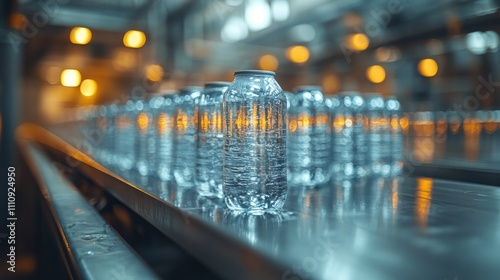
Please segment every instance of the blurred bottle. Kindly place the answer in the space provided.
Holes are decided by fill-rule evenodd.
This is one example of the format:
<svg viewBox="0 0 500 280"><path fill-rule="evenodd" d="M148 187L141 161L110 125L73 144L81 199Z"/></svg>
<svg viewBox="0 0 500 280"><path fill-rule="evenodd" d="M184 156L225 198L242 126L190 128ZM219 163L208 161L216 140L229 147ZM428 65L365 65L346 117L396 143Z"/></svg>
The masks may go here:
<svg viewBox="0 0 500 280"><path fill-rule="evenodd" d="M197 87L186 87L181 89L179 93L174 97L175 109L174 117L175 123L173 133L173 173L176 184L180 187L195 187L194 177L196 165L195 161L196 159L196 144L195 140L197 127L198 118L196 108L201 91L201 89Z"/></svg>
<svg viewBox="0 0 500 280"><path fill-rule="evenodd" d="M223 102L223 128L224 136L223 187L225 202L231 210L244 210L259 211L280 209L285 203L287 188L286 151L286 97L274 77L274 72L251 70L235 71L235 79L224 95Z"/></svg>
<svg viewBox="0 0 500 280"><path fill-rule="evenodd" d="M115 103L100 107L100 122L99 126L100 126L103 132L102 148L100 150L100 160L104 165L113 166L115 165L116 153L116 144L115 146L117 136L116 119L118 112L118 104Z"/></svg>
<svg viewBox="0 0 500 280"><path fill-rule="evenodd" d="M346 92L338 95L338 107L335 99L331 100L332 104L330 109L330 113L332 128L332 164L331 162L332 175L338 179L354 177L361 177L367 175L366 160L366 154L368 149L366 141L365 122L364 114L365 108L365 103L363 98L357 92Z"/></svg>
<svg viewBox="0 0 500 280"><path fill-rule="evenodd" d="M314 86L305 86L297 89L296 94L292 102L289 113L289 118L293 120L290 126L288 147L289 153L288 162L292 185L312 186L322 185L330 180L330 168L331 134L330 136L328 109L325 103L321 88Z"/></svg>
<svg viewBox="0 0 500 280"><path fill-rule="evenodd" d="M199 194L203 196L212 196L223 197L222 186L222 165L223 157L222 153L223 147L222 118L222 104L223 94L231 83L225 82L212 82L206 84L204 89L201 94L198 106L198 126L197 141L196 164L196 176L195 178Z"/></svg>
<svg viewBox="0 0 500 280"><path fill-rule="evenodd" d="M136 128L137 132L136 147L136 167L140 175L146 176L155 172L156 156L156 139L155 135L156 129L153 112L156 106L155 102L158 98L154 97L148 100L137 101L136 106L138 113L136 119Z"/></svg>
<svg viewBox="0 0 500 280"><path fill-rule="evenodd" d="M156 101L157 105L154 114L156 125L156 170L159 178L163 181L171 181L173 173L172 171L173 149L173 131L175 123L175 111L173 99L176 97L173 95L161 95Z"/></svg>
<svg viewBox="0 0 500 280"><path fill-rule="evenodd" d="M294 97L293 93L289 92L284 92L287 102L286 109L287 107L286 121L287 127L286 138L286 142L290 144L290 127L291 129L290 123L296 124L296 119L291 118L290 114L291 104L293 101ZM286 147L287 167L287 182L291 182L292 179L290 171L290 166L289 162L290 154L290 145L287 144Z"/></svg>
<svg viewBox="0 0 500 280"><path fill-rule="evenodd" d="M389 114L385 106L385 102L382 96L375 94L371 94L366 97L366 111L368 134L368 163L370 167L370 172L374 174L384 175L388 175L391 169L390 138L391 137L390 122L388 118Z"/></svg>
<svg viewBox="0 0 500 280"><path fill-rule="evenodd" d="M113 161L118 168L122 170L130 170L134 166L135 154L135 143L136 139L135 135L136 131L135 121L137 114L136 101L129 100L124 104L119 105L115 119L115 148L114 159Z"/></svg>
<svg viewBox="0 0 500 280"><path fill-rule="evenodd" d="M390 156L391 154L390 173L392 175L397 175L402 172L403 164L403 142L402 129L400 123L401 117L402 115L400 102L394 97L390 97L385 101L385 106L388 116L390 123Z"/></svg>

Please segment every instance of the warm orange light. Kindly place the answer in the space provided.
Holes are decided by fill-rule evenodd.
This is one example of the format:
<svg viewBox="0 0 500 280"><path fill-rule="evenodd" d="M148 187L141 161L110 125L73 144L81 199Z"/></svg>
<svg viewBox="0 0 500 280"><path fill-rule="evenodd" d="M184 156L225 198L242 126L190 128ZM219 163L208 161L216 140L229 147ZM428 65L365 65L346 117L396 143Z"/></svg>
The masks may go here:
<svg viewBox="0 0 500 280"><path fill-rule="evenodd" d="M484 123L484 126L486 133L491 134L495 132L497 128L497 125L495 121L493 120L489 120Z"/></svg>
<svg viewBox="0 0 500 280"><path fill-rule="evenodd" d="M184 113L180 108L177 113L177 130L182 132L188 129L188 117L186 113Z"/></svg>
<svg viewBox="0 0 500 280"><path fill-rule="evenodd" d="M436 126L436 132L441 135L445 134L447 130L447 122L445 120L441 119L437 121Z"/></svg>
<svg viewBox="0 0 500 280"><path fill-rule="evenodd" d="M465 136L474 136L479 135L482 129L482 125L479 119L472 118L465 118L463 124L463 128Z"/></svg>
<svg viewBox="0 0 500 280"><path fill-rule="evenodd" d="M52 67L48 67L45 72L45 80L50 84L54 85L59 83L61 71L62 71L59 67L51 66Z"/></svg>
<svg viewBox="0 0 500 280"><path fill-rule="evenodd" d="M201 133L207 133L209 130L209 119L208 112L203 112L203 113L201 117L201 121L199 129L200 129Z"/></svg>
<svg viewBox="0 0 500 280"><path fill-rule="evenodd" d="M123 38L123 42L126 47L133 48L141 48L146 42L146 36L143 31L134 30L130 30L125 33L125 34Z"/></svg>
<svg viewBox="0 0 500 280"><path fill-rule="evenodd" d="M433 59L429 58L421 60L418 64L418 70L421 75L425 77L433 77L437 74L438 70L438 66L437 62Z"/></svg>
<svg viewBox="0 0 500 280"><path fill-rule="evenodd" d="M81 79L81 75L79 71L74 69L66 69L61 72L60 80L62 85L66 87L76 87L80 85Z"/></svg>
<svg viewBox="0 0 500 280"><path fill-rule="evenodd" d="M366 34L361 33L357 33L355 34L351 34L346 37L346 39L347 43L352 50L359 51L363 51L367 49L369 45L369 39Z"/></svg>
<svg viewBox="0 0 500 280"><path fill-rule="evenodd" d="M423 121L417 120L419 121L415 121L414 124L413 124L416 136L422 137L426 137L433 136L435 130L435 126L433 122L431 121L427 121L421 120Z"/></svg>
<svg viewBox="0 0 500 280"><path fill-rule="evenodd" d="M94 95L97 91L98 85L97 87L97 82L91 79L86 79L81 83L80 87L80 91L82 95L89 97Z"/></svg>
<svg viewBox="0 0 500 280"><path fill-rule="evenodd" d="M162 80L164 74L164 70L163 69L160 65L152 64L153 65L149 65L146 69L146 78L150 81L157 82Z"/></svg>
<svg viewBox="0 0 500 280"><path fill-rule="evenodd" d="M454 135L458 133L459 130L461 125L460 120L456 119L454 119L450 121L450 130Z"/></svg>
<svg viewBox="0 0 500 280"><path fill-rule="evenodd" d="M408 132L409 126L409 118L407 116L403 116L399 121L399 123L402 129L405 134Z"/></svg>
<svg viewBox="0 0 500 280"><path fill-rule="evenodd" d="M293 119L289 121L289 129L291 133L292 131L292 133L296 131L297 127L297 121Z"/></svg>
<svg viewBox="0 0 500 280"><path fill-rule="evenodd" d="M137 122L138 126L141 131L142 131L146 130L149 124L149 118L147 114L143 112L142 112L138 115Z"/></svg>
<svg viewBox="0 0 500 280"><path fill-rule="evenodd" d="M83 27L75 27L71 30L70 35L70 41L74 44L78 44L83 45L87 44L91 41L92 37L92 33L90 29Z"/></svg>
<svg viewBox="0 0 500 280"><path fill-rule="evenodd" d="M330 93L334 93L338 91L340 87L340 83L339 79L336 75L332 74L328 74L324 76L322 80L322 87L324 90L324 92Z"/></svg>
<svg viewBox="0 0 500 280"><path fill-rule="evenodd" d="M300 115L299 115L297 124L299 128L300 127L307 127L313 124L313 118L311 117L306 114L302 114Z"/></svg>
<svg viewBox="0 0 500 280"><path fill-rule="evenodd" d="M263 70L274 71L278 68L279 64L279 62L277 58L273 55L268 54L260 57L258 64L259 68Z"/></svg>
<svg viewBox="0 0 500 280"><path fill-rule="evenodd" d="M298 63L299 64L308 61L310 54L308 48L304 46L296 45L298 46L293 46L288 48L286 52L286 55L289 60L294 63Z"/></svg>
<svg viewBox="0 0 500 280"><path fill-rule="evenodd" d="M158 116L157 126L158 132L160 135L164 135L166 132L168 128L168 115L162 112Z"/></svg>
<svg viewBox="0 0 500 280"><path fill-rule="evenodd" d="M370 82L371 81L373 83L381 83L385 80L386 76L386 72L384 68L382 66L378 65L375 65L368 67L366 71L366 76Z"/></svg>
<svg viewBox="0 0 500 280"><path fill-rule="evenodd" d="M416 203L416 207L415 209L417 221L421 229L425 229L427 226L428 217L429 213L432 196L433 180L429 178L419 178L417 180Z"/></svg>

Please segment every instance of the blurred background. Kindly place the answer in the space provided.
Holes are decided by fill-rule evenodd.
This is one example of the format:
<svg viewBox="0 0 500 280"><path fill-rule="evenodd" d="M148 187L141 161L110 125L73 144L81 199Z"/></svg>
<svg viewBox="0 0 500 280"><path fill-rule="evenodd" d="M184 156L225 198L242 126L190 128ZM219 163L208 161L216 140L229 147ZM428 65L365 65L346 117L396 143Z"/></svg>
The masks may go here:
<svg viewBox="0 0 500 280"><path fill-rule="evenodd" d="M4 21L8 30L7 39L21 59L20 91L23 121L61 121L63 109L82 105L99 104L173 90L185 85L200 85L209 80L232 80L233 71L239 69L262 69L276 71L278 81L285 91L304 84L321 84L326 95L342 91L378 92L384 95L394 95L402 101L404 111L474 110L498 107L500 103L497 92L500 81L499 61L498 8L500 2L495 0L418 1L402 0L353 1L243 0L191 1L129 0L121 1L21 0L4 2ZM3 63L4 68L13 66Z"/></svg>

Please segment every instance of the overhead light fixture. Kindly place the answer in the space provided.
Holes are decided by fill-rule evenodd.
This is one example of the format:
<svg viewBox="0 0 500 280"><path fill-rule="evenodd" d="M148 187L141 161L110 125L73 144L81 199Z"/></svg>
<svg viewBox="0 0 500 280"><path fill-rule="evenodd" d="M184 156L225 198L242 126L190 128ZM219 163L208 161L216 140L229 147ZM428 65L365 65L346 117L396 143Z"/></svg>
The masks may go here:
<svg viewBox="0 0 500 280"><path fill-rule="evenodd" d="M421 75L425 77L433 77L437 74L438 70L438 66L437 62L434 59L428 58L419 61L418 66L418 70Z"/></svg>
<svg viewBox="0 0 500 280"><path fill-rule="evenodd" d="M231 17L230 17L224 25L221 31L221 39L226 42L230 43L240 41L244 39L248 36L248 28L245 22L242 18L235 16Z"/></svg>
<svg viewBox="0 0 500 280"><path fill-rule="evenodd" d="M92 33L90 29L83 27L75 27L71 30L70 35L70 41L74 44L84 45L89 43L91 41L92 37Z"/></svg>
<svg viewBox="0 0 500 280"><path fill-rule="evenodd" d="M83 80L80 86L80 91L83 96L89 97L95 95L95 94L97 91L97 83L95 80L91 79L87 79Z"/></svg>
<svg viewBox="0 0 500 280"><path fill-rule="evenodd" d="M162 66L154 64L150 65L146 68L146 77L149 81L156 82L161 81L163 77L164 73Z"/></svg>
<svg viewBox="0 0 500 280"><path fill-rule="evenodd" d="M66 69L61 72L60 80L62 85L66 87L76 87L80 85L81 79L81 75L79 71L75 69Z"/></svg>
<svg viewBox="0 0 500 280"><path fill-rule="evenodd" d="M262 70L274 71L278 68L279 64L279 62L277 58L274 55L268 54L266 55L261 56L258 62L259 68Z"/></svg>
<svg viewBox="0 0 500 280"><path fill-rule="evenodd" d="M348 45L352 50L359 51L363 51L367 49L369 45L370 41L367 35L362 33L354 33L356 34L351 34L346 37L346 41Z"/></svg>
<svg viewBox="0 0 500 280"><path fill-rule="evenodd" d="M125 33L125 34L123 38L123 42L126 47L133 48L141 48L146 42L146 36L144 32L137 30L130 30Z"/></svg>
<svg viewBox="0 0 500 280"><path fill-rule="evenodd" d="M308 48L304 46L298 45L294 46L290 46L286 51L286 55L289 60L294 63L298 63L299 64L308 61L310 54Z"/></svg>
<svg viewBox="0 0 500 280"><path fill-rule="evenodd" d="M247 5L245 9L245 20L248 26L251 31L258 31L266 28L270 26L272 21L271 10L269 4L264 0L248 0Z"/></svg>
<svg viewBox="0 0 500 280"><path fill-rule="evenodd" d="M371 81L373 83L377 83L375 84L381 83L385 80L386 76L386 72L384 68L382 66L378 65L375 65L368 67L366 71L366 76L370 82Z"/></svg>

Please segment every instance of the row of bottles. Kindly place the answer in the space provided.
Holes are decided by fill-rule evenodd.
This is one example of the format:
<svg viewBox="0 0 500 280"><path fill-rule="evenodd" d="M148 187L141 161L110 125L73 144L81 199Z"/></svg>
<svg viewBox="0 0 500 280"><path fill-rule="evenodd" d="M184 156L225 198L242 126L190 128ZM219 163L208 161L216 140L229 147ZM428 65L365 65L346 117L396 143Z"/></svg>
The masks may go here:
<svg viewBox="0 0 500 280"><path fill-rule="evenodd" d="M89 153L98 161L111 168L126 172L133 169L143 176L155 176L164 181L171 181L181 188L196 188L201 196L223 197L230 209L242 210L280 209L284 203L288 185L313 187L323 185L333 179L343 179L370 175L397 175L401 170L402 148L401 130L399 125L400 103L394 98L385 99L378 95L372 95L365 98L356 93L343 93L333 97L325 97L318 86L306 86L298 88L295 93L284 93L274 79L274 72L248 70L236 72L234 83L220 82L207 83L204 89L196 87L186 87L173 94L158 95L144 100L133 100L94 107L86 111L81 128Z"/></svg>

